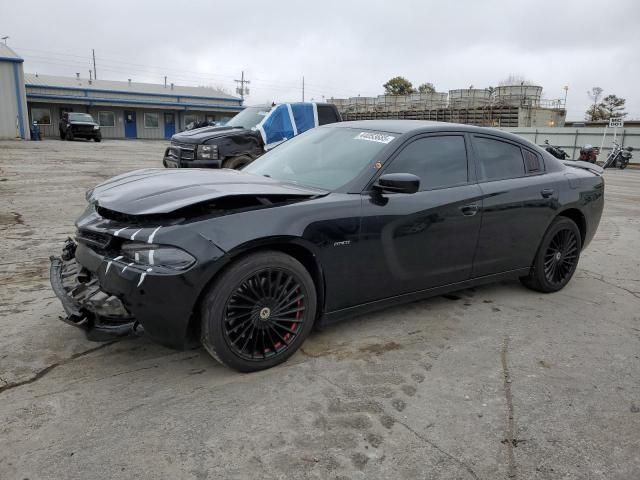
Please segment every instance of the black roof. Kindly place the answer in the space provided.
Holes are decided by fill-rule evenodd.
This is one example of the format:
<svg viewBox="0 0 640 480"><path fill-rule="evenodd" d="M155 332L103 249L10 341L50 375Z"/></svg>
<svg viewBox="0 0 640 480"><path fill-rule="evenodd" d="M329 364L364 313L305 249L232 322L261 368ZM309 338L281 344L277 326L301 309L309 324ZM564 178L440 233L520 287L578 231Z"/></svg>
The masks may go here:
<svg viewBox="0 0 640 480"><path fill-rule="evenodd" d="M444 122L417 120L383 119L385 120L368 120L350 121L335 123L323 126L322 128L332 127L333 128L349 128L380 131L402 135L409 133L448 131L466 132L492 135L502 137L509 140L533 146L531 142L520 136L494 128Z"/></svg>

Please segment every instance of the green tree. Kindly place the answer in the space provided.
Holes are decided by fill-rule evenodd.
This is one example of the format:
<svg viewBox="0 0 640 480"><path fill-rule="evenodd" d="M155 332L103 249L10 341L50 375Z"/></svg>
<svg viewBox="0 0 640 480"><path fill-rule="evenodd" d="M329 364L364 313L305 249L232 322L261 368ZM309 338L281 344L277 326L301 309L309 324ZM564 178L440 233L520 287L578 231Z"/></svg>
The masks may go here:
<svg viewBox="0 0 640 480"><path fill-rule="evenodd" d="M610 118L621 118L625 117L628 113L624 111L626 99L618 97L614 94L610 94L603 98L603 101L598 105L603 114L606 121Z"/></svg>
<svg viewBox="0 0 640 480"><path fill-rule="evenodd" d="M434 93L437 91L436 90L433 84L429 82L421 84L418 88L418 92L421 93Z"/></svg>
<svg viewBox="0 0 640 480"><path fill-rule="evenodd" d="M603 91L602 87L592 87L592 89L586 93L590 99L592 103L585 115L585 119L589 121L596 121L605 119L606 113L601 106L600 101Z"/></svg>
<svg viewBox="0 0 640 480"><path fill-rule="evenodd" d="M406 95L415 92L412 83L405 78L400 76L392 78L383 85L386 95Z"/></svg>

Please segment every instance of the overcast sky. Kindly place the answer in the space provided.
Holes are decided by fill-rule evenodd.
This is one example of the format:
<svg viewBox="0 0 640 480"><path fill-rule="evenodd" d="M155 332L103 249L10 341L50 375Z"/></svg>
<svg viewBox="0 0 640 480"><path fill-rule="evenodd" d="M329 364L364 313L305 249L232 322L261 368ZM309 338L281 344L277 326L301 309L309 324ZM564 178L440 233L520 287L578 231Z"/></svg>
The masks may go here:
<svg viewBox="0 0 640 480"><path fill-rule="evenodd" d="M220 86L232 93L243 69L251 84L247 104L301 99L302 75L306 83L306 99L383 94L382 84L392 76L403 75L414 83L432 82L440 92L459 88L495 86L510 74L520 75L544 87L544 98L562 98L568 84L568 119L581 120L589 103L586 91L595 85L627 99L628 118L640 119L640 1L541 0L533 1L373 1L252 1L82 1L0 0L0 36L9 36L8 45L25 58L25 71L52 74L89 76L91 49L95 48L99 79L146 81L162 84L164 75L174 84Z"/></svg>

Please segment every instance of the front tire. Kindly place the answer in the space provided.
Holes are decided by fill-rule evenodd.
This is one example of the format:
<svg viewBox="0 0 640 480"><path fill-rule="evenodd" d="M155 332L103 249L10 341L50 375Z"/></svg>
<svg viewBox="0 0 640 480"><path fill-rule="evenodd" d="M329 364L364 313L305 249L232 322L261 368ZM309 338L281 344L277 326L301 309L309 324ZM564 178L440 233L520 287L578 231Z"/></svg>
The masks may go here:
<svg viewBox="0 0 640 480"><path fill-rule="evenodd" d="M560 291L569 282L576 270L582 246L580 232L576 224L571 219L564 217L558 217L552 223L545 234L540 245L532 266L529 275L521 278L521 282L530 289L545 293Z"/></svg>
<svg viewBox="0 0 640 480"><path fill-rule="evenodd" d="M72 132L70 128L66 130L65 139L68 141L72 141L74 138L73 132Z"/></svg>
<svg viewBox="0 0 640 480"><path fill-rule="evenodd" d="M250 372L266 369L282 363L295 353L312 330L315 318L317 299L314 282L305 267L293 257L276 251L265 251L249 255L230 265L208 290L201 305L201 341L205 349L216 359L227 366L241 372Z"/></svg>
<svg viewBox="0 0 640 480"><path fill-rule="evenodd" d="M240 169L252 162L253 160L251 157L244 155L238 156L227 159L223 164L223 168L236 169Z"/></svg>

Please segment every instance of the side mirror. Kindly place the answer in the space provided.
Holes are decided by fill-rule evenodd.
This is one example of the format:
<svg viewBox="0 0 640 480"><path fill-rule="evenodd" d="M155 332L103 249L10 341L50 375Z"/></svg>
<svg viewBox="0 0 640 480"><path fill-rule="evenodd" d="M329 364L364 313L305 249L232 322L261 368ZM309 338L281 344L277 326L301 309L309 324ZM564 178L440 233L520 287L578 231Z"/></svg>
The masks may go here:
<svg viewBox="0 0 640 480"><path fill-rule="evenodd" d="M418 191L420 184L420 179L415 175L408 173L390 173L381 175L373 186L374 189L381 192L396 193L401 193L412 194Z"/></svg>

